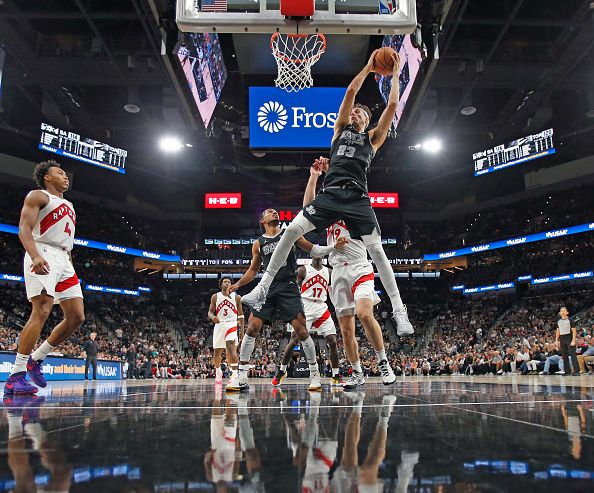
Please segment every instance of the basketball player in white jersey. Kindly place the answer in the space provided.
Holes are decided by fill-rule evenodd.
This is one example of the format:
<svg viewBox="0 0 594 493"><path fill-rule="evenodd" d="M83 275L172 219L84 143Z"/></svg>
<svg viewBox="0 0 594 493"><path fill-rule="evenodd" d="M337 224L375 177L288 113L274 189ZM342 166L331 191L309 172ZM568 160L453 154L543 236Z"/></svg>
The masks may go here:
<svg viewBox="0 0 594 493"><path fill-rule="evenodd" d="M324 337L329 349L329 353L332 369L331 385L341 385L342 381L339 375L339 356L335 325L326 303L330 278L329 269L322 264L322 257L313 257L311 265L300 266L297 272L297 281L301 290L301 297L303 301L307 330L311 333L316 333ZM279 386L286 376L287 368L293 354L293 349L298 342L297 334L293 330L290 340L284 350L280 367L272 381L272 385Z"/></svg>
<svg viewBox="0 0 594 493"><path fill-rule="evenodd" d="M207 480L214 483L217 491L223 487L233 482L239 473L239 460L236 459L237 439L237 427L238 423L237 408L234 406L215 401L212 410L212 414L210 423L211 445L211 450L205 455L204 462Z"/></svg>
<svg viewBox="0 0 594 493"><path fill-rule="evenodd" d="M237 372L239 361L237 350L238 342L238 326L240 330L239 338L243 336L244 322L244 316L240 296L234 293L229 293L229 288L232 284L231 279L227 277L223 277L220 282L221 291L212 295L208 314L208 318L215 323L213 337L213 351L214 349L213 361L215 368L215 383L221 383L223 378L223 373L221 369L222 355L224 349L226 352L226 361L233 371L232 378Z"/></svg>
<svg viewBox="0 0 594 493"><path fill-rule="evenodd" d="M367 251L363 241L351 238L344 222L340 221L327 228L327 245L332 247L339 238L347 238L348 242L343 250L333 250L328 257L332 272L330 286L330 297L336 311L342 335L345 352L353 370L351 377L342 387L346 390L353 390L357 387L364 384L365 380L360 361L358 344L355 335L355 312L361 322L368 340L375 351L383 383L389 385L395 382L396 378L391 368L386 353L381 328L374 315L374 305L380 301L375 291L373 267L367 257ZM303 204L310 203L315 196L317 181L322 172L325 157L316 160L310 170L310 176L305 190Z"/></svg>
<svg viewBox="0 0 594 493"><path fill-rule="evenodd" d="M27 382L26 373L38 387L46 387L46 381L41 370L42 363L46 356L71 335L85 321L82 291L72 263L71 253L75 234L76 215L72 204L62 196L69 189L69 179L58 163L50 160L38 164L34 171L34 178L40 189L30 192L25 199L20 218L19 229L19 238L26 251L24 262L24 274L27 297L32 304L32 312L20 335L15 364L4 390L4 394L34 394L39 390ZM35 351L31 353L54 304L60 304L65 319L55 327L46 341Z"/></svg>

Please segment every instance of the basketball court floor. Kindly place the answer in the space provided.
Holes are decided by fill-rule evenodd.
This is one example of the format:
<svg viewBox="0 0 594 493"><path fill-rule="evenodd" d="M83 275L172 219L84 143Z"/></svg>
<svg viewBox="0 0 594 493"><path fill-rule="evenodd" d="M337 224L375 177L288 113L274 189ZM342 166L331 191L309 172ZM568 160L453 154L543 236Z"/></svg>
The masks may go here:
<svg viewBox="0 0 594 493"><path fill-rule="evenodd" d="M1 423L2 451L0 491L92 492L223 491L279 492L350 491L386 492L473 491L591 491L594 484L594 380L590 377L535 377L408 377L387 388L372 379L358 392L334 391L326 384L322 393L309 394L304 381L290 380L280 389L273 388L266 379L253 380L250 393L229 395L212 381L50 382L37 397L6 399Z"/></svg>

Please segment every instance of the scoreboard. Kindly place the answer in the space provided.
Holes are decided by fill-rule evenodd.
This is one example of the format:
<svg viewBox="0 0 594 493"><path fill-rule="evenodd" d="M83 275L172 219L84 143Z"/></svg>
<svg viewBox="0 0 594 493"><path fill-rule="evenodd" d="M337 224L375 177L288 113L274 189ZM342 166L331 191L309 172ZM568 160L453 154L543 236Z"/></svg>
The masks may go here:
<svg viewBox="0 0 594 493"><path fill-rule="evenodd" d="M75 133L57 128L45 123L41 123L41 136L39 146L40 149L114 171L124 174L127 151L122 149L116 148L111 146L89 138L81 139L80 135Z"/></svg>
<svg viewBox="0 0 594 493"><path fill-rule="evenodd" d="M478 152L473 154L474 168L474 175L477 176L502 169L551 154L556 152L553 142L553 128L543 131L536 134L521 138L504 145L500 145L487 150Z"/></svg>

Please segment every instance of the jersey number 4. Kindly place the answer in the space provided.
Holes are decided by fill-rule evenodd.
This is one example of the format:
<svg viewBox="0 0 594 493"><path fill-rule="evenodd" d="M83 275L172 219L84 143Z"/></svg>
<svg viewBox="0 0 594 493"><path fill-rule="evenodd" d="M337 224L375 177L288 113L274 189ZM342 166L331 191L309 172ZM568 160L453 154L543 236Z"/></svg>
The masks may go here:
<svg viewBox="0 0 594 493"><path fill-rule="evenodd" d="M69 222L67 222L65 226L64 232L68 234L70 236L72 236L72 232L70 228L69 227Z"/></svg>
<svg viewBox="0 0 594 493"><path fill-rule="evenodd" d="M344 156L350 158L354 157L355 151L356 151L356 147L344 145L340 145L337 152L337 156Z"/></svg>

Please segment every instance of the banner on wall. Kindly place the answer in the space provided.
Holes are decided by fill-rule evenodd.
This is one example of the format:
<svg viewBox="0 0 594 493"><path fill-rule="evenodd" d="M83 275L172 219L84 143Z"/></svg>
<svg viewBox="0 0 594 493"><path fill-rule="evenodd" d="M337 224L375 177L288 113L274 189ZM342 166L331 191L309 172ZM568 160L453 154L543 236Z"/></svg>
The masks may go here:
<svg viewBox="0 0 594 493"><path fill-rule="evenodd" d="M45 377L47 381L66 380L84 380L84 374L85 360L81 358L68 358L52 356L48 356L44 361L42 368ZM97 365L97 376L99 380L120 380L122 377L121 362L116 361L98 360ZM6 381L12 371L14 365L15 353L11 352L0 352L0 381Z"/></svg>

